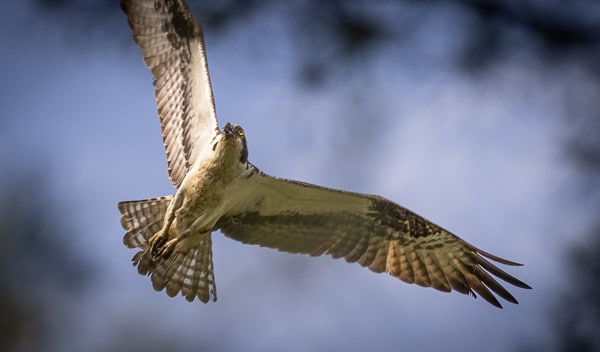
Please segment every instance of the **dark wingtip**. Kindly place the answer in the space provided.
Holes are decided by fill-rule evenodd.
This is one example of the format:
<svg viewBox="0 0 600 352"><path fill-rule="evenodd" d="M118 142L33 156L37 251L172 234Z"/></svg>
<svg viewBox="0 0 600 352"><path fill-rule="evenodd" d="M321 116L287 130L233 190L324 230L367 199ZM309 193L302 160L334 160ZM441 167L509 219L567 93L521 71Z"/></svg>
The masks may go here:
<svg viewBox="0 0 600 352"><path fill-rule="evenodd" d="M475 248L475 251L479 254L485 257L494 261L505 265L514 266L524 266L524 264L519 263L515 262L496 256L484 251L477 248Z"/></svg>
<svg viewBox="0 0 600 352"><path fill-rule="evenodd" d="M533 289L533 287L532 287L527 284L523 282L520 282L521 285L516 285L519 287L525 289Z"/></svg>

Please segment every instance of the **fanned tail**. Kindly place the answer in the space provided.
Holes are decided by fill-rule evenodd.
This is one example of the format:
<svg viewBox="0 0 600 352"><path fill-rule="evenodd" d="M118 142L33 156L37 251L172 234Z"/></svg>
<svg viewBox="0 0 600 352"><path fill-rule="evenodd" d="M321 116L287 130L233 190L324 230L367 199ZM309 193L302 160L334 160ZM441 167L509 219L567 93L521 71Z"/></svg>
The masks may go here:
<svg viewBox="0 0 600 352"><path fill-rule="evenodd" d="M161 291L165 288L167 294L172 297L176 296L180 292L189 302L193 301L197 296L200 301L206 303L210 300L215 301L217 300L213 268L211 235L209 234L193 247L182 250L175 249L171 255L167 258L154 259L148 250L139 252L133 257L133 263L138 266L138 272L143 275L150 275L153 287L157 291Z"/></svg>
<svg viewBox="0 0 600 352"><path fill-rule="evenodd" d="M161 230L168 207L174 196L168 196L148 199L144 200L126 201L118 203L118 208L122 215L121 220L121 225L127 232L123 238L124 244L129 248L136 248L147 249L149 240L153 235Z"/></svg>
<svg viewBox="0 0 600 352"><path fill-rule="evenodd" d="M173 196L168 196L144 200L120 202L118 208L122 214L121 223L123 227L127 232L122 240L128 248L138 248L143 249L131 259L141 275L150 275L153 287L157 291L161 291L166 288L166 293L172 297L180 293L190 302L197 298L206 304L209 300L217 301L213 267L211 234L209 233L204 236L192 236L181 239L174 245L174 249L168 256L156 257L151 254L150 239L162 229L166 213Z"/></svg>

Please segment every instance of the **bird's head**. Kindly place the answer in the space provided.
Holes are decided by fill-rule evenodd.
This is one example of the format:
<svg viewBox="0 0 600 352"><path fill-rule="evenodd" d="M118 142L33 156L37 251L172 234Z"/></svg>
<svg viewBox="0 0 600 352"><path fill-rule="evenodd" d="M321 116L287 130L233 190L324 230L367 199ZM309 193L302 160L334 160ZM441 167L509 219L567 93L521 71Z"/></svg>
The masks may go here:
<svg viewBox="0 0 600 352"><path fill-rule="evenodd" d="M222 130L223 138L227 143L232 143L239 150L240 154L240 162L245 163L248 159L248 151L245 133L241 126L233 124L228 122Z"/></svg>

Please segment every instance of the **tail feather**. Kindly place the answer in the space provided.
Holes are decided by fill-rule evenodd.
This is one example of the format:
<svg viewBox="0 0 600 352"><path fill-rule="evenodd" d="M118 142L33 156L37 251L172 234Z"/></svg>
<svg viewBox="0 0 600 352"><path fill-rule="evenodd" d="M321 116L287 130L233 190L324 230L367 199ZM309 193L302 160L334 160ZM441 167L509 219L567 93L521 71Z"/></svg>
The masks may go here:
<svg viewBox="0 0 600 352"><path fill-rule="evenodd" d="M119 202L118 207L122 215L121 220L121 225L127 232L123 239L124 244L129 248L139 248L146 249L148 245L148 240L162 228L164 219L169 205L174 196L167 196L143 200Z"/></svg>
<svg viewBox="0 0 600 352"><path fill-rule="evenodd" d="M133 263L138 267L138 272L143 275L150 275L153 287L157 291L161 291L165 288L167 294L172 297L176 296L179 293L191 302L197 297L201 301L206 303L210 300L216 301L217 299L213 268L212 253L212 243L210 233L206 238L201 240L197 246L184 250L175 249L171 255L167 258L154 259L149 250L141 251L136 254L133 259Z"/></svg>
<svg viewBox="0 0 600 352"><path fill-rule="evenodd" d="M216 302L216 289L214 277L212 255L212 246L211 235L209 234L195 246L183 252L175 252L169 264L157 269L152 276L153 284L165 285L167 292L170 296L174 296L180 292L189 301L193 301L196 296L204 303L208 302L211 298Z"/></svg>
<svg viewBox="0 0 600 352"><path fill-rule="evenodd" d="M153 235L161 230L166 213L173 196L145 200L120 202L118 206L122 214L121 223L127 232L123 239L124 244L130 248L139 248L143 250L136 253L132 260L141 275L150 275L153 287L157 292L166 289L167 294L172 297L179 293L191 302L197 297L201 301L206 303L210 300L216 301L216 289L213 270L212 249L212 242L210 233L203 237L193 239L189 237L180 240L176 245L172 253L167 257L154 257L151 253L149 242Z"/></svg>

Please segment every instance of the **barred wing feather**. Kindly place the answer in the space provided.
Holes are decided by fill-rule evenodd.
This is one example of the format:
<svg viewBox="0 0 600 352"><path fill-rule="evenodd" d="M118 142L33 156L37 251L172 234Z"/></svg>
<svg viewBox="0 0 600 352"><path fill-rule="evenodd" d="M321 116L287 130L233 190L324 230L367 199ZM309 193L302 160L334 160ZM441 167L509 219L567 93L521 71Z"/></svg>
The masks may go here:
<svg viewBox="0 0 600 352"><path fill-rule="evenodd" d="M521 265L482 251L449 232L405 208L381 197L335 190L300 182L271 177L263 173L258 173L242 181L235 192L244 200L236 203L217 225L226 236L245 243L258 245L292 253L300 253L314 256L327 254L335 258L344 258L349 262L355 262L375 272L385 272L406 282L445 291L455 290L464 294L480 295L491 304L502 307L493 293L512 303L518 302L493 276L521 288L530 288L526 284L505 272L490 262L494 261L507 265Z"/></svg>
<svg viewBox="0 0 600 352"><path fill-rule="evenodd" d="M200 25L187 6L182 0L163 1L145 0L122 0L121 5L127 16L129 24L132 29L134 39L142 51L145 63L152 72L156 100L164 144L166 149L169 175L174 186L178 187L198 155L211 141L218 131L214 102L207 64L202 30Z"/></svg>

